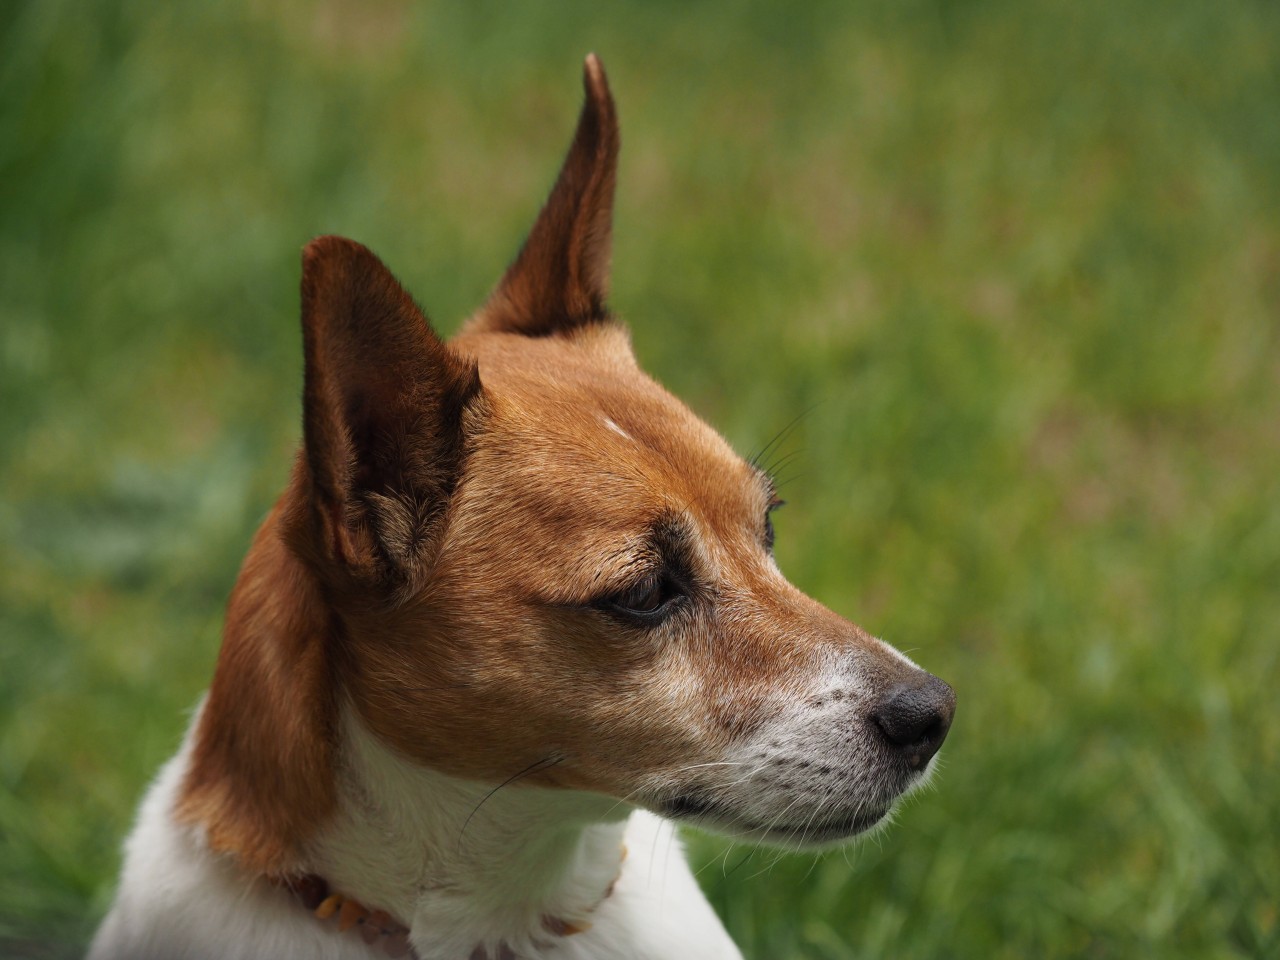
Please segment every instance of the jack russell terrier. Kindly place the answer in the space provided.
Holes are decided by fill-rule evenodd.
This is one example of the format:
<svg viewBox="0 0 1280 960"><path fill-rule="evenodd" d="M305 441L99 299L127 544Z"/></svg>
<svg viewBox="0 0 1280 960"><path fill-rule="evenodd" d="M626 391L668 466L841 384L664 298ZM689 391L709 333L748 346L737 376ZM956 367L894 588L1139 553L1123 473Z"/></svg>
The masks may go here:
<svg viewBox="0 0 1280 960"><path fill-rule="evenodd" d="M312 241L303 252L304 440L287 488L255 537L230 599L217 671L180 750L151 787L127 846L118 894L90 949L90 960L365 960L382 954L436 960L708 960L741 956L672 846L673 822L695 824L744 839L804 848L842 841L881 823L900 796L925 781L954 715L954 692L943 682L791 586L773 561L770 512L780 504L771 480L636 366L626 329L605 306L619 130L605 74L594 54L584 64L585 105L560 175L520 253L482 309L446 344L385 266L364 246L332 235Z"/></svg>

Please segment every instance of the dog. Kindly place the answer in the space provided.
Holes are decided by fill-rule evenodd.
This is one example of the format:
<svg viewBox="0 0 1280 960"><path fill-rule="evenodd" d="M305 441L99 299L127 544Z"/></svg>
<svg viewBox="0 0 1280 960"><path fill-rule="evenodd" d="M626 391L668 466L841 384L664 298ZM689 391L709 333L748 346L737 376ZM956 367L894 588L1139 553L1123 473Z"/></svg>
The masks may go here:
<svg viewBox="0 0 1280 960"><path fill-rule="evenodd" d="M780 505L772 480L637 368L626 330L605 305L619 129L604 69L593 54L584 64L585 101L566 161L523 247L485 304L447 344L387 269L366 247L333 235L312 241L303 254L301 305L305 362L303 442L287 488L256 534L230 598L217 671L180 749L150 789L128 842L118 894L90 949L90 960L356 960L382 955L438 960L684 960L740 957L679 852L673 824L694 824L744 839L803 848L841 842L881 823L901 796L927 779L954 714L952 688L788 584L773 561L771 511Z"/></svg>

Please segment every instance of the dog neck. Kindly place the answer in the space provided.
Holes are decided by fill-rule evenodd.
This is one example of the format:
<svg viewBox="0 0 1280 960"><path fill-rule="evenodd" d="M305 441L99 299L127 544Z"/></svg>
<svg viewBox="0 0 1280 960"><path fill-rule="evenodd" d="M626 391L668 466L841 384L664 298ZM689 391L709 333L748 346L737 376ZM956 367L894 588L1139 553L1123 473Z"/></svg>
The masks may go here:
<svg viewBox="0 0 1280 960"><path fill-rule="evenodd" d="M353 708L344 709L336 813L314 839L307 859L309 868L341 893L389 913L409 927L414 948L423 960L474 955L536 957L558 937L590 926L592 911L604 900L618 876L623 854L622 837L629 808L611 799L588 793L511 785L499 789L428 770L397 755L364 727Z"/></svg>

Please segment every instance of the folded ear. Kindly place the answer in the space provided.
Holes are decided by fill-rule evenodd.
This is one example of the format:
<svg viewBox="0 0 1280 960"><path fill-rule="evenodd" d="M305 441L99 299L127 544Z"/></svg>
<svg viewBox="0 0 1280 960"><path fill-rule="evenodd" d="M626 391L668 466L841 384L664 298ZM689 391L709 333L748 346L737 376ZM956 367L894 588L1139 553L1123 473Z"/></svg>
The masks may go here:
<svg viewBox="0 0 1280 960"><path fill-rule="evenodd" d="M588 55L584 65L585 99L575 136L557 180L520 253L469 329L520 333L532 336L548 336L607 318L606 298L611 247L611 223L617 159L620 142L615 109L602 64L594 54Z"/></svg>
<svg viewBox="0 0 1280 960"><path fill-rule="evenodd" d="M312 511L324 554L358 578L406 582L430 562L439 539L441 518L460 473L464 449L464 413L482 395L476 365L448 348L433 332L422 312L383 264L366 247L344 238L331 236L314 239L303 252L302 313L305 358L304 425L305 463L310 479Z"/></svg>

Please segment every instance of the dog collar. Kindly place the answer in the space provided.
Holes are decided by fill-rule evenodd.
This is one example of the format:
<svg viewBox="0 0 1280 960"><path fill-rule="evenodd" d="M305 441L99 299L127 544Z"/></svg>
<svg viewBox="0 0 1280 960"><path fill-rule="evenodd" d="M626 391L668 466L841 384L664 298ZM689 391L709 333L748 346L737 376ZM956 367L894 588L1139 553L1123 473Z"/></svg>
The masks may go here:
<svg viewBox="0 0 1280 960"><path fill-rule="evenodd" d="M353 898L331 890L329 883L318 875L309 874L276 881L289 890L316 919L332 926L336 921L336 930L340 935L356 930L365 943L393 958L407 957L411 960L419 960L409 941L410 928L382 910L368 908ZM571 921L551 915L543 915L541 921L543 930L552 936L563 937L583 932L591 927L589 923ZM517 956L505 943L499 945L496 957L491 957L483 946L476 947L467 960L518 960ZM622 862L627 858L627 847L622 845L618 874L608 885L599 899L589 908L588 913L592 912L611 895L621 875Z"/></svg>

